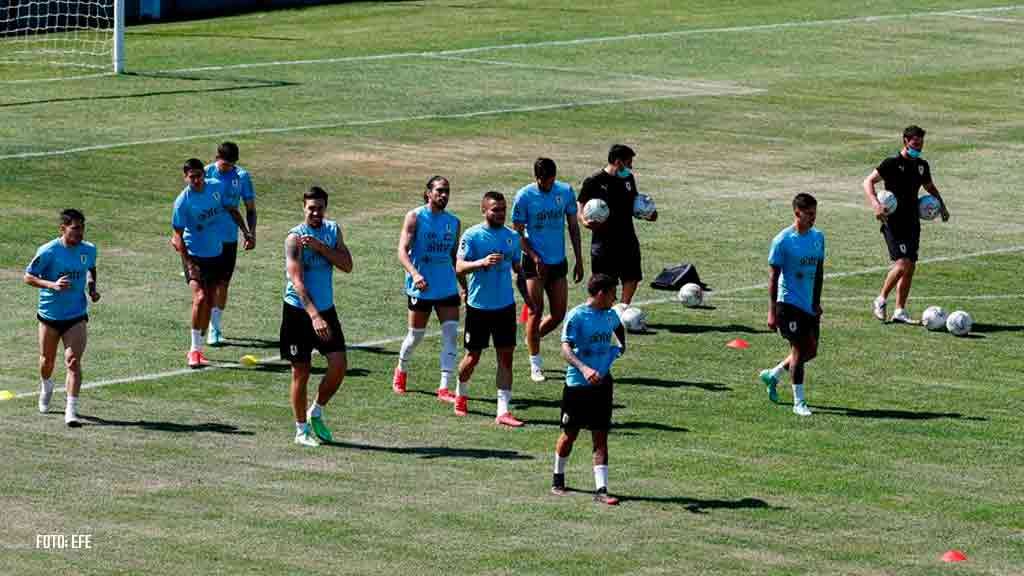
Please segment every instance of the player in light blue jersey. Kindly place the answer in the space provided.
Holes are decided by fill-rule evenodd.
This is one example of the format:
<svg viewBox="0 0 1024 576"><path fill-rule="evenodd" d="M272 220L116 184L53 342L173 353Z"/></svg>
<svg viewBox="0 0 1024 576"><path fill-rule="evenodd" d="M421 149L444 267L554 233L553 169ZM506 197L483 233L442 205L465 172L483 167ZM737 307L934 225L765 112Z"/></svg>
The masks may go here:
<svg viewBox="0 0 1024 576"><path fill-rule="evenodd" d="M567 262L564 237L567 223L574 255L573 281L578 284L583 278L584 272L580 252L580 235L575 194L568 184L556 180L557 169L554 161L548 158L538 158L534 164L535 183L525 186L517 192L513 205L513 226L520 235L523 254L522 264L531 312L526 323L526 340L530 355L531 379L536 382L544 381L540 343L541 338L555 330L564 318L568 302ZM545 292L549 303L549 314L543 317Z"/></svg>
<svg viewBox="0 0 1024 576"><path fill-rule="evenodd" d="M246 227L242 228L244 239L244 250L252 250L255 246L256 221L255 195L249 172L237 165L239 154L238 145L227 140L218 146L215 161L205 167L206 177L211 179L215 178L223 182L226 199L225 205L236 207L243 201L246 209ZM228 290L236 265L239 228L231 212L226 211L218 223L221 230L223 247L220 262L221 280L214 289L214 299L211 306L210 323L207 335L207 343L214 346L223 344L223 339L221 323L222 313L227 304Z"/></svg>
<svg viewBox="0 0 1024 576"><path fill-rule="evenodd" d="M88 301L96 302L101 298L97 288L96 260L97 252L95 245L84 241L85 217L79 210L67 209L60 214L59 237L41 246L26 269L23 281L39 290L37 317L38 321L40 388L38 408L42 414L48 411L54 387L51 377L53 372L58 344L63 341L66 372L65 384L66 394L65 423L70 427L80 427L78 415L78 399L82 378L81 364L87 341Z"/></svg>
<svg viewBox="0 0 1024 576"><path fill-rule="evenodd" d="M497 354L497 409L496 424L518 428L524 424L509 412L511 396L513 355L516 343L516 317L512 271L519 272L521 253L518 234L504 226L507 206L503 195L493 190L484 194L481 206L485 221L466 230L462 236L457 254L456 271L459 275L469 275L467 291L467 307L464 334L466 353L459 365L458 380L454 410L456 415L465 416L468 412L468 383L484 349L488 347L492 338Z"/></svg>
<svg viewBox="0 0 1024 576"><path fill-rule="evenodd" d="M290 361L292 368L290 395L296 426L295 444L318 447L320 440L332 442L332 434L324 422L323 409L341 386L347 367L346 344L333 300L333 272L335 268L347 273L352 272L353 262L337 222L325 219L328 196L324 189L315 186L303 195L304 222L289 231L285 243L287 285L285 290L279 340L281 357ZM315 402L307 409L307 384L311 370L311 354L315 347L327 361L328 367L320 382Z"/></svg>
<svg viewBox="0 0 1024 576"><path fill-rule="evenodd" d="M393 374L392 387L396 394L406 393L408 365L412 353L424 336L431 312L435 310L441 326L442 344L440 355L440 383L436 393L438 400L454 403L456 397L449 389L451 375L456 366L460 295L460 283L465 281L455 273L457 242L461 232L461 224L458 218L446 211L450 195L450 183L445 177L433 176L428 180L423 197L425 203L406 214L399 240L397 254L399 260L406 272L405 287L408 303L408 332L401 345L398 362Z"/></svg>
<svg viewBox="0 0 1024 576"><path fill-rule="evenodd" d="M218 222L225 212L229 212L238 226L248 233L237 207L231 207L226 196L223 183L219 180L206 178L202 162L194 157L184 162L183 171L186 185L175 201L172 216L173 235L170 243L181 256L184 273L192 294L191 323L191 345L187 357L187 363L190 368L200 368L209 364L202 349L204 331L209 323L215 288L221 282L221 257L223 244Z"/></svg>
<svg viewBox="0 0 1024 576"><path fill-rule="evenodd" d="M616 312L612 310L616 297L617 278L599 273L591 277L587 284L588 300L570 312L562 331L562 354L568 364L561 403L561 433L556 444L555 461L551 492L556 495L565 495L565 468L574 443L581 428L590 428L593 442L593 468L596 490L594 498L596 502L609 505L618 505L618 499L608 494L607 486L608 472L608 434L611 424L613 381L610 370L613 362L625 352L625 330Z"/></svg>
<svg viewBox="0 0 1024 576"><path fill-rule="evenodd" d="M803 416L811 415L804 396L804 366L817 355L820 331L821 297L825 251L825 236L814 226L818 202L811 194L801 193L793 199L794 224L781 231L773 240L769 254L770 276L769 282L770 302L767 322L770 329L777 330L790 344L790 354L775 367L761 371L760 379L766 386L769 398L774 403L778 399L776 387L780 373L788 370L791 374L794 400L793 413Z"/></svg>

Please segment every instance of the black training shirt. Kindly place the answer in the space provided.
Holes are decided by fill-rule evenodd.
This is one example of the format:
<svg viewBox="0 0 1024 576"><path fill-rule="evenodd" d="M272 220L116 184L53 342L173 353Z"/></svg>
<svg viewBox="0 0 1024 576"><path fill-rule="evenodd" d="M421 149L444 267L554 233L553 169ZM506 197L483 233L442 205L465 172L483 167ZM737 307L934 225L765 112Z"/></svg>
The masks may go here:
<svg viewBox="0 0 1024 576"><path fill-rule="evenodd" d="M609 251L620 251L638 249L639 245L633 222L633 208L635 199L638 195L635 179L632 174L625 179L600 170L583 181L577 200L583 207L590 199L599 198L605 201L609 208L609 217L602 229L592 231L591 253Z"/></svg>
<svg viewBox="0 0 1024 576"><path fill-rule="evenodd" d="M916 159L906 158L901 153L883 160L876 169L883 179L885 189L891 192L896 196L898 203L896 211L887 217L891 221L902 223L919 222L918 197L920 188L932 181L928 162L920 158Z"/></svg>

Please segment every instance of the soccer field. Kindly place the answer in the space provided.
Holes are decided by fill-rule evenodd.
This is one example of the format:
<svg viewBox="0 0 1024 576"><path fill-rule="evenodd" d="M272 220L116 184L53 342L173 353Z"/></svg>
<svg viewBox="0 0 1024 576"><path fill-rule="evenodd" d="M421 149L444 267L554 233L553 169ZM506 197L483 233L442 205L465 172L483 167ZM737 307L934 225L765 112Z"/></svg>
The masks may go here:
<svg viewBox="0 0 1024 576"><path fill-rule="evenodd" d="M1024 226L1024 4L980 1L718 2L426 1L356 3L128 28L128 75L38 83L39 72L0 65L0 293L0 388L17 396L1 403L0 574L1017 574L1024 573L1023 290ZM568 466L568 497L549 495L563 368L554 334L542 343L548 382L531 383L525 346L517 350L512 410L528 424L517 431L494 426L494 353L486 353L471 383L470 417L457 418L434 398L440 341L430 336L415 352L407 396L394 396L389 384L407 317L395 249L403 214L419 202L426 178L438 173L452 180L451 210L467 227L480 221L479 200L486 189L511 194L531 180L533 159L549 155L572 186L603 166L608 147L618 141L634 147L638 187L658 202L658 222L637 222L646 277L635 301L648 315L651 333L629 337L629 352L617 363L609 487L623 502L616 509L593 504L589 437L582 433ZM301 194L313 184L331 192L327 216L340 222L355 262L352 275L335 274L335 300L349 346L349 373L326 414L337 441L313 450L293 446L288 366L276 359L284 274L283 238L302 218ZM187 371L189 293L170 245L170 216L186 157L210 158L225 139L239 143L242 165L253 174L259 218L256 250L240 255L223 324L229 346L206 349L216 368ZM889 260L860 183L885 156L895 153L908 123L928 129L924 153L953 218L922 224L921 255L909 307L915 318L929 305L969 311L976 323L969 338L876 322L869 310ZM91 307L80 430L64 428L62 385L47 415L37 414L36 291L21 282L36 247L55 237L59 210L77 207L88 217L86 239L97 245L100 301ZM791 198L802 191L819 200L817 226L827 237L821 353L806 369L810 419L792 415L787 378L779 404L769 403L756 375L785 356L786 343L766 328L768 243L792 219ZM688 309L646 285L662 267L692 261L713 289L703 309ZM90 535L90 549L40 549L43 534ZM939 559L950 548L969 558L953 567ZM253 369L237 363L246 353L265 360ZM584 300L584 288L570 286L570 306ZM724 346L735 337L751 343L745 351Z"/></svg>

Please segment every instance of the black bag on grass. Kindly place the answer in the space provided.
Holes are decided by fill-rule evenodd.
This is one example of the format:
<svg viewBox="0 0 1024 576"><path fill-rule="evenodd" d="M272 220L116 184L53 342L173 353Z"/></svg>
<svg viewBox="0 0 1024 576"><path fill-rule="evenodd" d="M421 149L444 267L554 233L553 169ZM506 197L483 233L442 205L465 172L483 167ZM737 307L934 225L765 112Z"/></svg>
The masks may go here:
<svg viewBox="0 0 1024 576"><path fill-rule="evenodd" d="M664 268L662 272L650 284L651 288L661 290L677 291L684 285L688 283L694 283L701 287L702 290L707 291L712 290L709 286L701 281L695 266L689 263L683 263L677 266Z"/></svg>

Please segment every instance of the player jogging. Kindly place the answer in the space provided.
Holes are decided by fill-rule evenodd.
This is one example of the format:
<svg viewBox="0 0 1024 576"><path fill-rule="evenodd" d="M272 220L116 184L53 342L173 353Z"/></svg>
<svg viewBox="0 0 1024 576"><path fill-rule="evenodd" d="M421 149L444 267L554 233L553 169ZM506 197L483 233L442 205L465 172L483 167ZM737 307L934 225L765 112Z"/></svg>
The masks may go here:
<svg viewBox="0 0 1024 576"><path fill-rule="evenodd" d="M863 182L863 191L881 224L880 230L884 237L892 264L884 279L879 296L873 301L873 314L880 321L885 322L887 299L894 287L897 293L896 307L891 318L891 322L902 323L912 322L906 307L918 258L920 234L920 219L918 205L918 194L921 186L939 201L942 221L948 221L950 215L940 194L933 182L929 165L921 156L924 144L925 130L912 124L903 131L903 146L899 153L883 160ZM885 189L894 194L897 200L897 209L887 217L875 194L875 184L883 180Z"/></svg>
<svg viewBox="0 0 1024 576"><path fill-rule="evenodd" d="M790 344L790 354L775 367L761 371L760 379L766 386L769 399L773 402L778 402L777 385L780 373L787 370L791 373L793 396L793 413L802 416L810 416L811 412L805 400L804 387L805 364L816 357L820 332L821 298L825 252L825 237L814 225L816 217L817 201L811 194L801 193L793 198L794 224L778 233L772 241L768 259L770 267L769 290L770 298L767 322L769 329L777 330Z"/></svg>
<svg viewBox="0 0 1024 576"><path fill-rule="evenodd" d="M39 352L40 390L38 409L41 414L48 411L54 388L51 378L59 342L63 342L64 348L66 404L65 409L65 424L70 427L81 426L78 416L78 397L82 380L82 361L87 341L88 301L98 302L96 265L97 251L94 245L84 240L85 217L79 210L67 209L60 213L59 237L39 247L25 272L24 282L40 290L37 309Z"/></svg>
<svg viewBox="0 0 1024 576"><path fill-rule="evenodd" d="M548 158L538 158L534 164L535 183L525 186L517 192L513 204L513 226L520 235L520 242L523 255L521 266L526 282L531 311L526 326L526 340L530 355L530 378L536 382L544 381L540 343L541 338L556 329L565 316L568 301L567 262L564 237L567 223L574 255L573 281L578 284L583 278L583 265L580 255L580 230L576 216L577 208L574 191L568 184L556 180L556 163ZM545 293L550 307L548 316L543 316Z"/></svg>
<svg viewBox="0 0 1024 576"><path fill-rule="evenodd" d="M340 387L347 368L346 344L333 299L333 268L350 274L353 266L352 257L343 240L341 229L335 221L325 220L328 195L324 189L313 185L303 196L304 221L290 230L285 241L286 284L280 330L280 355L292 364L290 397L296 424L295 444L312 447L318 446L321 440L330 442L334 437L324 421L323 410ZM311 370L311 354L315 347L327 360L327 369L320 382L315 400L307 412L307 384Z"/></svg>
<svg viewBox="0 0 1024 576"><path fill-rule="evenodd" d="M454 265L461 228L459 219L445 210L450 196L450 185L448 180L440 176L433 176L428 180L424 194L424 204L408 212L404 219L397 250L398 260L406 271L405 288L408 312L408 332L401 345L398 362L393 374L392 387L395 393L403 395L406 391L409 358L424 336L431 312L435 310L441 326L442 344L440 355L440 383L436 393L439 400L453 403L456 397L449 389L451 375L456 366L459 311L461 301L459 285Z"/></svg>
<svg viewBox="0 0 1024 576"><path fill-rule="evenodd" d="M562 331L562 354L568 364L561 403L561 433L557 441L551 492L556 495L566 494L565 470L573 445L581 428L590 428L593 445L593 469L596 491L593 499L600 504L618 505L618 499L608 494L608 434L611 424L613 381L610 370L613 361L625 351L625 330L617 314L611 309L615 302L617 281L612 277L598 273L591 277L587 285L589 299L571 310Z"/></svg>

